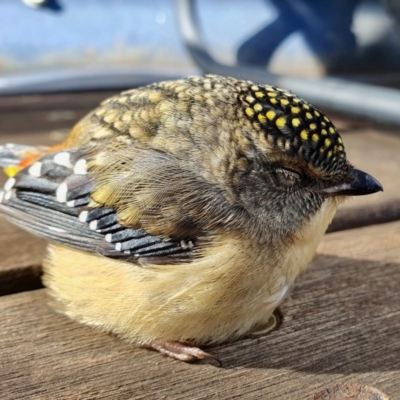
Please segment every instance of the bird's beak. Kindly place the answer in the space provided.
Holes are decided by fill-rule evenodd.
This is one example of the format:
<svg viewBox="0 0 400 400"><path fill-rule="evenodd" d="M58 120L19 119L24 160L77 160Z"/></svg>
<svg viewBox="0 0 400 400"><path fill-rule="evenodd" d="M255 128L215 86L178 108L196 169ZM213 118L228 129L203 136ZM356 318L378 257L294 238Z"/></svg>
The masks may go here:
<svg viewBox="0 0 400 400"><path fill-rule="evenodd" d="M374 178L370 175L362 171L355 169L350 169L349 171L341 183L322 189L322 192L332 195L347 195L351 196L364 195L375 193L379 191L383 191L382 185Z"/></svg>

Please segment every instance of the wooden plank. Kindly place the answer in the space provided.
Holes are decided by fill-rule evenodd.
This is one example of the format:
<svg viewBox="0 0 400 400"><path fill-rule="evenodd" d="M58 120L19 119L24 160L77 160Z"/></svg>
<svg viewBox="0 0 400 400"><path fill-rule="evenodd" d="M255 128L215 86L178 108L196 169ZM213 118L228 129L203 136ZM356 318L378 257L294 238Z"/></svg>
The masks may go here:
<svg viewBox="0 0 400 400"><path fill-rule="evenodd" d="M378 130L370 128L356 131L350 131L343 134L343 140L345 144L348 158L356 168L366 171L380 181L385 191L373 195L367 196L357 197L350 199L339 209L335 219L330 228L330 231L346 229L400 219L400 192L399 188L400 166L400 135L394 134L389 131Z"/></svg>
<svg viewBox="0 0 400 400"><path fill-rule="evenodd" d="M355 383L374 387L394 399L400 399L400 290L400 221L326 235L311 266L300 278L282 308L284 321L278 330L267 336L223 345L209 350L223 361L224 369L208 365L190 365L166 358L157 353L137 348L117 338L80 325L52 311L48 306L45 290L39 290L0 297L0 316L3 328L0 332L1 371L0 390L3 399L116 399L242 399L312 399L314 394L338 384Z"/></svg>
<svg viewBox="0 0 400 400"><path fill-rule="evenodd" d="M40 276L41 276L41 266L47 244L45 240L29 234L23 231L7 221L1 218L1 229L2 233L0 237L0 296L2 295L35 289L42 287Z"/></svg>
<svg viewBox="0 0 400 400"><path fill-rule="evenodd" d="M98 106L101 101L119 92L120 91L97 91L95 92L86 92L64 93L12 96L0 96L0 113L2 116L0 122L0 132L4 134L14 134L39 132L48 131L56 129L66 129L72 127L73 123L77 121L91 110Z"/></svg>

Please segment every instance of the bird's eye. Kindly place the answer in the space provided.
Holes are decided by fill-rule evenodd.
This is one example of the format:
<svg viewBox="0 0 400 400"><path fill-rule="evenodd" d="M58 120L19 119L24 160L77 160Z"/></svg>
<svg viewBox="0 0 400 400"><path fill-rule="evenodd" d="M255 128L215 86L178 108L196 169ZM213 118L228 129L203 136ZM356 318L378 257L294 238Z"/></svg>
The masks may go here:
<svg viewBox="0 0 400 400"><path fill-rule="evenodd" d="M301 181L301 176L298 172L288 169L280 167L275 169L275 173L277 181L277 183L281 186L290 187Z"/></svg>

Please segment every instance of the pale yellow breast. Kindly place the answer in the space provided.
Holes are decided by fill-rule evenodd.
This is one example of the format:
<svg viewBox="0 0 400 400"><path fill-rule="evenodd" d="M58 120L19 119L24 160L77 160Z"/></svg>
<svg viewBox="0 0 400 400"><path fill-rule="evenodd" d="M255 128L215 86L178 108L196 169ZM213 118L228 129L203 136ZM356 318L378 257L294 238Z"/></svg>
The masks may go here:
<svg viewBox="0 0 400 400"><path fill-rule="evenodd" d="M267 322L271 314L283 299L297 276L307 266L314 254L320 239L334 215L337 203L328 201L321 209L299 232L294 242L277 257L268 247L261 247L248 241L225 234L219 235L205 253L203 258L181 265L151 265L144 267L74 250L58 245L51 245L49 256L45 263L45 274L44 281L61 305L61 311L71 317L89 325L119 334L130 341L142 344L151 339L174 340L194 340L199 344L207 342L220 342L248 333L254 325Z"/></svg>

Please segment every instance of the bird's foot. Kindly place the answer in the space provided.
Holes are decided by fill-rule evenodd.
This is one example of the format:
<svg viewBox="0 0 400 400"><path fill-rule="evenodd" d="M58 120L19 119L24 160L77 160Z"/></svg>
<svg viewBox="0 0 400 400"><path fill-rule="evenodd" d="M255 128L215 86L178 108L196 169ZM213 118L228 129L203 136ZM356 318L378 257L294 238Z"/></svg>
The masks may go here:
<svg viewBox="0 0 400 400"><path fill-rule="evenodd" d="M221 361L217 358L211 355L196 347L193 343L187 342L168 341L164 342L160 340L152 340L145 344L145 347L153 349L163 354L176 359L187 362L192 362L204 360L211 360L215 362L218 366L222 366Z"/></svg>
<svg viewBox="0 0 400 400"><path fill-rule="evenodd" d="M266 335L277 329L281 324L283 318L280 310L276 309L267 322L263 324L257 325L255 326L253 331L249 332L247 336L251 338L255 338Z"/></svg>

